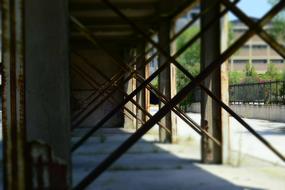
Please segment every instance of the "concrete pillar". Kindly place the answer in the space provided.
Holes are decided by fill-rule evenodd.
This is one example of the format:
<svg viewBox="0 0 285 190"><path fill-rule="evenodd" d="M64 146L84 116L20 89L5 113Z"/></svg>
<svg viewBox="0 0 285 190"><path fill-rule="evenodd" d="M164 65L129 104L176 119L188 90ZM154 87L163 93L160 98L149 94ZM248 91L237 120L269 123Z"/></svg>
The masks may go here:
<svg viewBox="0 0 285 190"><path fill-rule="evenodd" d="M159 90L169 99L175 95L176 90L175 79L176 81L176 76L174 72L174 67L170 66L168 66L164 71L160 73L159 78ZM170 112L161 120L161 124L165 126L166 128L170 130L171 133L167 132L164 128L159 128L159 137L161 142L168 143L172 143L176 141L176 118L174 114L175 113ZM170 37L172 28L171 21L167 19L162 19L160 23L159 30L158 39L159 37L159 43L160 47L164 48L164 51L171 55L171 50ZM167 59L168 58L161 53L159 55L159 66L165 63ZM163 103L161 102L160 101L159 108L163 107Z"/></svg>
<svg viewBox="0 0 285 190"><path fill-rule="evenodd" d="M68 36L69 30L68 25L69 21L68 8L68 0L61 1L53 0L49 1L39 0L30 0L26 2L25 20L26 28L25 34L26 44L26 81L25 85L26 91L26 111L27 133L28 140L30 141L39 139L49 144L54 152L55 156L63 160L68 164L70 157L70 105L69 100L70 96L69 77L69 61Z"/></svg>
<svg viewBox="0 0 285 190"><path fill-rule="evenodd" d="M230 132L231 128L230 127L229 114L226 110L222 109L221 112L222 140L223 144L222 151L222 162L226 164L229 164L231 160L231 145L230 141L231 139ZM225 104L229 105L229 73L228 75L229 69L229 60L226 61L226 62L221 65L221 94L221 99ZM221 52L225 51L228 47L228 38L229 28L228 23L229 23L228 19L228 15L225 15L221 21Z"/></svg>
<svg viewBox="0 0 285 190"><path fill-rule="evenodd" d="M123 112L125 112L124 119L124 128L131 129L135 129L136 127L136 120L131 114L126 111ZM128 82L125 83L125 92L128 94L132 93L136 87L136 82L135 78L131 78ZM129 50L125 52L125 59L127 64L129 64L129 60L130 60L135 56L135 52L134 49L130 50L129 48ZM136 114L136 106L131 102L127 102L129 103L125 104L125 107L132 111L132 112ZM129 72L126 72L126 77L129 76ZM134 97L133 99L135 99Z"/></svg>
<svg viewBox="0 0 285 190"><path fill-rule="evenodd" d="M139 92L136 97L136 100L139 105L146 110L147 109L146 100L146 90L144 89ZM146 67L144 66L145 58L147 56L143 56L140 60L136 60L138 61L136 66L137 72L140 75L144 78L146 77ZM141 122L142 120L144 123L146 120L146 116L141 110L137 108L136 110L136 114L137 116L141 121L139 121L137 119L136 126L137 124L137 129L141 127L143 123ZM145 54L145 47L144 43L140 43L137 48L137 55ZM136 84L138 87L140 84L140 82L137 81Z"/></svg>
<svg viewBox="0 0 285 190"><path fill-rule="evenodd" d="M145 92L146 109L148 111L150 111L150 91L146 89ZM150 64L147 64L145 67L145 78L148 78L150 75ZM147 54L147 58L149 57ZM147 118L146 119L147 121Z"/></svg>
<svg viewBox="0 0 285 190"><path fill-rule="evenodd" d="M4 146L5 174L4 172L5 189L38 189L37 181L40 177L35 175L36 163L40 158L61 167L62 174L53 170L50 176L60 178L61 184L58 183L46 186L62 189L62 186L70 184L70 139L69 72L68 25L69 21L67 0L60 1L54 0L49 1L39 0L6 0L3 2L4 18L4 30L3 34L4 40L4 79L3 84L4 88L3 113L3 127L8 130L4 130ZM55 181L49 179L50 183Z"/></svg>
<svg viewBox="0 0 285 190"><path fill-rule="evenodd" d="M222 137L221 109L208 95L202 92L201 107L201 126L203 127L218 140L221 141ZM219 57L221 48L220 45L221 41L220 32L220 22L218 21L209 29L203 33L202 37L201 46L201 71L210 64ZM207 137L203 136L201 145L202 151L202 162L207 163L222 163L222 149L211 141ZM221 82L220 68L207 77L207 79L203 83L208 89L212 91L215 95L221 99ZM202 17L201 22L202 27L208 24L213 18L217 17L220 11L220 7L219 5L209 11ZM206 0L201 2L202 11L207 9L211 7L219 1L217 0Z"/></svg>

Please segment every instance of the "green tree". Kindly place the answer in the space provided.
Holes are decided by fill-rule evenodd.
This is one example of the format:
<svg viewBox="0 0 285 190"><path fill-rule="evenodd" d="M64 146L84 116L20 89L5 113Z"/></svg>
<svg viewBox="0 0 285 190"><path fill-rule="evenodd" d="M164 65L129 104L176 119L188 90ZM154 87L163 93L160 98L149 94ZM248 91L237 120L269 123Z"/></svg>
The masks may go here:
<svg viewBox="0 0 285 190"><path fill-rule="evenodd" d="M257 75L256 71L254 67L251 63L247 63L245 66L245 71L244 69L245 73L245 76L248 77L253 77L257 76Z"/></svg>
<svg viewBox="0 0 285 190"><path fill-rule="evenodd" d="M188 71L194 76L198 75L200 71L200 41L196 41L192 46L188 48L185 52L178 57L178 62ZM186 44L199 30L199 28L194 26L185 31L182 35L179 36L176 42L177 51L178 50ZM184 86L190 82L189 78L179 70L177 70L176 78L177 80L177 91L181 90ZM193 98L193 94L191 92L185 99L185 100L180 103L180 106L188 107L186 106L192 103Z"/></svg>
<svg viewBox="0 0 285 190"><path fill-rule="evenodd" d="M278 70L274 64L273 63L269 63L267 66L267 70L265 74L266 75L268 76L269 80L278 80L278 76L279 74Z"/></svg>
<svg viewBox="0 0 285 190"><path fill-rule="evenodd" d="M269 32L270 32L273 37L277 40L281 40L283 43L284 46L285 36L285 9L279 13L279 14L272 19L272 27ZM281 0L268 0L269 3L273 5L279 2Z"/></svg>
<svg viewBox="0 0 285 190"><path fill-rule="evenodd" d="M245 77L245 76L244 72L234 71L230 72L229 73L229 84L231 85L236 84L240 84Z"/></svg>
<svg viewBox="0 0 285 190"><path fill-rule="evenodd" d="M200 42L196 41L192 46L188 48L185 52L178 57L178 62L185 68L194 76L196 76L200 71ZM192 27L187 30L177 39L176 44L178 50L185 45L185 43L195 35L198 31L198 27ZM177 70L177 90L181 89L189 82L189 78L184 75L181 71Z"/></svg>
<svg viewBox="0 0 285 190"><path fill-rule="evenodd" d="M245 76L243 80L243 83L254 83L259 81L259 78L257 73L253 65L251 64L253 63L247 63L245 66L244 72Z"/></svg>

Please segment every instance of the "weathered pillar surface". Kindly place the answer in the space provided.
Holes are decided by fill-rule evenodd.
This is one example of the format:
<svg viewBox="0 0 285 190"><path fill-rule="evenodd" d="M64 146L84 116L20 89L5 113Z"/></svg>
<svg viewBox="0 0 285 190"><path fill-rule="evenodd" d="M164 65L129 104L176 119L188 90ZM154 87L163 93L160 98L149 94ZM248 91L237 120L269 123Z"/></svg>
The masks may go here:
<svg viewBox="0 0 285 190"><path fill-rule="evenodd" d="M146 90L142 90L137 94L136 99L137 103L143 108L146 110L147 109L146 100ZM144 65L143 67L145 60L145 56L144 56L139 60L138 61L136 66L137 72L140 75L144 78L146 77L146 69ZM146 116L141 110L137 108L137 116L141 121L139 121L136 122L137 128L141 127L143 123L141 122L142 120L144 123L146 120ZM140 55L145 53L145 45L142 43L140 43L137 48L137 55ZM140 82L137 81L136 84L138 87L140 84Z"/></svg>
<svg viewBox="0 0 285 190"><path fill-rule="evenodd" d="M3 90L2 94L3 98L3 113L2 117L3 131L3 158L4 162L3 166L4 174L3 176L4 180L4 189L10 190L14 189L18 189L20 190L25 189L26 175L26 162L25 158L26 150L25 142L26 142L25 130L26 128L25 124L24 83L24 66L25 62L24 53L24 28L23 30L24 22L23 15L25 11L21 8L25 2L22 0L2 0L0 6L3 17L2 39L3 41L3 71L2 75L3 81L2 80Z"/></svg>
<svg viewBox="0 0 285 190"><path fill-rule="evenodd" d="M27 133L28 141L40 140L50 145L55 156L63 160L68 163L70 158L70 113L69 96L70 98L69 75L68 26L69 19L68 15L67 0L60 1L54 0L49 1L39 0L28 0L25 5L26 8L25 13L25 34L26 44L25 48L26 56L26 81L25 85L26 91L26 115Z"/></svg>
<svg viewBox="0 0 285 190"><path fill-rule="evenodd" d="M69 55L68 41L69 37L68 26L69 18L67 4L67 0L60 1L54 0L49 1L39 0L27 0L25 3L25 78L26 127L27 142L29 145L29 171L34 171L41 158L55 168L44 172L51 174L47 187L51 189L62 189L67 188L70 184L70 116ZM39 174L29 173L29 184L34 185L28 189L37 189L40 184L35 182ZM57 177L60 179L60 183L56 182ZM54 156L48 157L49 153ZM47 147L51 148L48 151Z"/></svg>
<svg viewBox="0 0 285 190"><path fill-rule="evenodd" d="M4 69L3 76L4 80L3 105L4 148L5 172L4 174L5 189L37 189L40 185L37 180L45 176L50 173L49 183L53 183L56 177L60 177L62 185L58 184L46 184L46 187L64 187L68 186L68 178L70 159L70 137L69 74L68 27L68 15L67 0L61 1L53 0L49 1L39 0L3 0L4 19L3 38L4 43L3 50ZM47 167L41 173L37 170L39 163L44 161L54 168L48 171Z"/></svg>
<svg viewBox="0 0 285 190"><path fill-rule="evenodd" d="M136 127L136 120L131 114L126 111L125 110L124 123L124 128L131 129L135 129ZM136 87L136 82L135 78L131 78L128 82L125 83L125 92L128 94L132 93ZM133 50L129 51L128 50L125 54L125 59L127 64L129 64L128 61L131 60L134 55L135 55ZM135 114L136 114L136 109L135 105L131 102L130 101L124 106L127 108ZM127 71L126 76L126 77L130 75L129 74ZM134 98L133 98L134 100L136 99Z"/></svg>
<svg viewBox="0 0 285 190"><path fill-rule="evenodd" d="M217 139L221 141L222 137L221 112L221 108L208 96L204 93L202 93L201 110L201 126L205 128L211 134ZM201 70L202 70L215 60L220 54L220 40L221 42L220 33L220 24L221 23L217 22L202 35L201 50ZM202 137L202 161L206 163L222 163L222 152L221 148L205 137ZM221 97L221 80L220 69L214 72L204 81L204 85L214 93L217 97ZM201 23L202 27L208 24L214 18L218 16L220 8L221 7L217 6L206 13L202 18ZM218 0L206 0L201 2L202 7L202 11L216 4Z"/></svg>
<svg viewBox="0 0 285 190"><path fill-rule="evenodd" d="M160 73L159 78L159 90L169 99L175 95L176 89L175 83L176 77L173 73L173 69L172 66L168 66L164 71ZM175 115L171 112L170 112L161 120L161 124L163 125L170 130L171 133L167 132L165 129L161 128L159 130L160 141L163 142L175 142L176 140L176 122ZM171 48L170 39L171 29L171 24L170 20L165 19L162 19L160 23L159 34L159 44L164 50L166 52L170 55L171 55ZM159 65L163 64L167 61L167 57L160 53L159 56ZM162 107L164 103L160 102L160 107Z"/></svg>
<svg viewBox="0 0 285 190"><path fill-rule="evenodd" d="M226 164L231 162L231 156L230 152L231 148L230 145L231 145L230 141L231 139L230 132L229 113L225 110L223 109L221 110L222 136L223 147L222 152L222 162ZM228 73L229 69L229 61L227 60L226 62L222 64L221 69L221 100L228 105L229 105L229 77ZM221 40L221 50L222 52L226 50L228 46L228 34L229 30L228 25L228 15L227 15L222 19L221 26L221 35L222 33Z"/></svg>

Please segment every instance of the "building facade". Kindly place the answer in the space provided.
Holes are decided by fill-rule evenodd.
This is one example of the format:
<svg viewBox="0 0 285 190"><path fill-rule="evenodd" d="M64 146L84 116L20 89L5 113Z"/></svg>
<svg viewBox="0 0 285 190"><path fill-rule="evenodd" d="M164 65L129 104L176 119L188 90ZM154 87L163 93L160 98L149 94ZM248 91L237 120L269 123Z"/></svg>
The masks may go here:
<svg viewBox="0 0 285 190"><path fill-rule="evenodd" d="M258 73L266 73L268 64L272 63L280 70L284 70L284 59L276 52L265 42L257 35L255 35L244 45L231 57L230 62L230 71L242 71L245 69L245 65L248 63L252 64L255 69ZM238 20L231 21L232 38L233 42L249 29L245 25L245 24ZM273 25L269 24L265 28L268 32ZM255 20L257 19L252 18Z"/></svg>

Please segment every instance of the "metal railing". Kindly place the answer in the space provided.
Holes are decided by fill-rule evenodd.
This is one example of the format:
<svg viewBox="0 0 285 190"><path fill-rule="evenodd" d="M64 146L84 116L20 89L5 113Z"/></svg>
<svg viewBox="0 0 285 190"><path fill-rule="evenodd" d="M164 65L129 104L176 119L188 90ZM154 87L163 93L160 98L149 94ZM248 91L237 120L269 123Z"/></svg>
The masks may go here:
<svg viewBox="0 0 285 190"><path fill-rule="evenodd" d="M270 81L268 82L250 83L244 84L240 84L230 85L229 89L230 97L230 103L233 104L285 104L285 81Z"/></svg>

